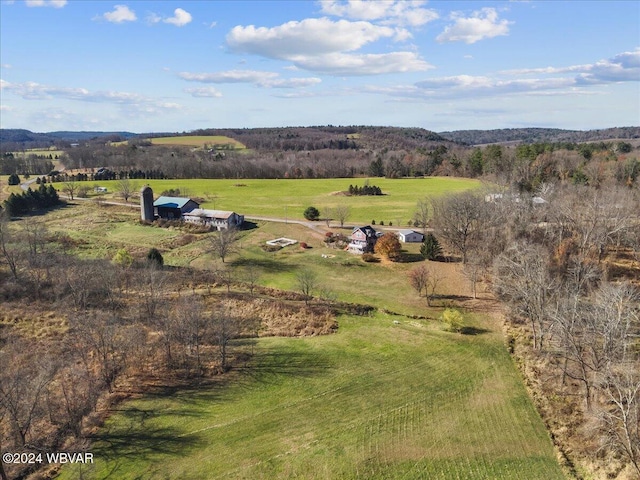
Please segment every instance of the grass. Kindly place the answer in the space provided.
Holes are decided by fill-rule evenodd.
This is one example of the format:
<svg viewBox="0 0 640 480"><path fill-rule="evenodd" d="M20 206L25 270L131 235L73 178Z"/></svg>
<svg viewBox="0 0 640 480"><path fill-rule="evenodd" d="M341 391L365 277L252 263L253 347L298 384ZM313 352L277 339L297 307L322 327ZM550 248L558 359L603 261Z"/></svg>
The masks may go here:
<svg viewBox="0 0 640 480"><path fill-rule="evenodd" d="M211 385L192 390L158 393L124 404L97 435L96 442L91 448L97 463L81 469L86 478L155 478L188 479L211 478L399 479L440 478L487 479L491 478L552 479L564 478L554 457L551 442L502 343L499 331L468 337L443 332L432 325L407 320L395 325L386 315L363 318L341 316L339 333L324 337L302 338L265 338L258 341L252 364ZM62 479L80 478L79 466L63 469Z"/></svg>
<svg viewBox="0 0 640 480"><path fill-rule="evenodd" d="M249 263L261 267L261 285L292 290L299 268L312 268L340 300L372 304L402 314L394 315L380 311L369 317L339 316L339 332L331 336L300 338L261 338L254 341L255 356L249 362L199 388L153 392L120 405L94 437L94 465L63 467L61 478L121 479L280 478L328 479L431 479L564 478L554 454L552 444L505 346L500 324L483 314L466 314L475 335L448 334L437 319L441 309L429 309L408 285L405 274L416 263L366 264L356 256L323 247L322 234L297 224L258 222L257 227L242 233L241 252L226 261L237 268ZM191 242L183 242L184 231L140 226L138 210L114 206L98 206L86 201L39 216L50 231L64 231L85 242L76 248L80 255L109 258L122 246L140 257L152 246L160 248L167 264L212 268L217 261L207 254L206 235L194 235ZM429 263L445 277L440 287L442 292L468 296L469 290L456 264ZM259 248L267 240L283 236L309 243L312 248L287 247L273 254ZM424 315L432 320L416 320L402 315ZM410 245L405 247L414 255L419 245Z"/></svg>
<svg viewBox="0 0 640 480"><path fill-rule="evenodd" d="M340 193L347 191L350 184L362 184L365 180L352 178L336 179L257 179L231 180L227 179L167 180L146 180L139 183L148 183L153 189L156 196L165 190L178 188L186 196L204 198L203 208L232 210L242 214L250 215L270 216L302 220L305 208L312 205L321 210L341 204L349 205L351 212L349 222L366 223L383 221L387 225L391 222L397 226L405 226L412 217L418 200L427 196L438 196L448 193L478 188L482 185L478 180L446 177L431 177L427 178L388 179L384 178L371 179L371 183L380 186L385 196L345 196ZM114 182L100 182L100 186L106 186L112 193L115 188Z"/></svg>
<svg viewBox="0 0 640 480"><path fill-rule="evenodd" d="M227 136L190 136L159 137L149 139L153 145L174 146L188 146L196 148L202 148L206 145L212 148L220 148L229 145L231 150L245 150L246 146L240 142ZM128 144L128 141L122 142L114 142L111 144L115 146Z"/></svg>

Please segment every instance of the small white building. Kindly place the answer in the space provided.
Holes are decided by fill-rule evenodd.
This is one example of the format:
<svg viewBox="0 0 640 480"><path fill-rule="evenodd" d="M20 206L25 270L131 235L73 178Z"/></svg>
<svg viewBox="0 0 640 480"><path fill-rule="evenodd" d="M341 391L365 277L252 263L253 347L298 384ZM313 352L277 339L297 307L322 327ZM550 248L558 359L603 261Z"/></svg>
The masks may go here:
<svg viewBox="0 0 640 480"><path fill-rule="evenodd" d="M197 208L183 214L183 220L187 222L205 225L213 227L219 230L223 230L236 227L240 227L244 222L244 216L231 211L209 210Z"/></svg>
<svg viewBox="0 0 640 480"><path fill-rule="evenodd" d="M419 243L423 241L424 235L415 231L406 229L408 230L401 230L397 233L400 241L404 243Z"/></svg>

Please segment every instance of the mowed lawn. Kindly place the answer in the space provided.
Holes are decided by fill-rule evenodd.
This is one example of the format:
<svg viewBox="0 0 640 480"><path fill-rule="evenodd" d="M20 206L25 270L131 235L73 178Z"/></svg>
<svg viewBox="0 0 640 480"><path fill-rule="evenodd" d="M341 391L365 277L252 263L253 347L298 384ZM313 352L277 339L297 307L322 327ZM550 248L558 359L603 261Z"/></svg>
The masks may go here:
<svg viewBox="0 0 640 480"><path fill-rule="evenodd" d="M204 198L203 208L231 210L243 214L270 216L282 218L303 219L303 212L309 206L314 206L320 210L346 204L352 211L348 222L369 223L382 221L387 225L391 222L395 225L405 226L413 216L417 201L427 196L438 196L482 187L481 182L472 179L440 177L397 179L373 178L368 180L370 184L380 186L385 195L379 196L345 196L340 193L348 190L350 184L362 186L366 179L347 178L341 179L251 179L231 180L227 179L161 180L143 180L137 181L140 185L149 184L153 189L156 196L169 189L180 189L184 196L199 197ZM117 188L114 182L99 182L113 193Z"/></svg>
<svg viewBox="0 0 640 480"><path fill-rule="evenodd" d="M96 442L91 448L96 462L92 465L63 468L62 479L90 478L97 479L262 479L291 478L314 479L564 479L554 455L551 441L524 388L497 330L469 337L442 331L437 324L397 317L399 325L381 313L371 317L341 317L339 333L330 336L303 338L264 338L257 341L251 364L233 371L216 384L192 390L158 393L123 404L96 436Z"/></svg>

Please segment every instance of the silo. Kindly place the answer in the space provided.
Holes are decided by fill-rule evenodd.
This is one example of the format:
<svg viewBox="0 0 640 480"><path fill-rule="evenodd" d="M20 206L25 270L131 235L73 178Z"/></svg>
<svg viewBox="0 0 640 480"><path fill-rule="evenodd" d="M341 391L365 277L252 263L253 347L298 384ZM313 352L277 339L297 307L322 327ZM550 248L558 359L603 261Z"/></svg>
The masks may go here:
<svg viewBox="0 0 640 480"><path fill-rule="evenodd" d="M144 221L154 221L153 192L150 186L146 186L141 189L140 195L141 209L141 219Z"/></svg>

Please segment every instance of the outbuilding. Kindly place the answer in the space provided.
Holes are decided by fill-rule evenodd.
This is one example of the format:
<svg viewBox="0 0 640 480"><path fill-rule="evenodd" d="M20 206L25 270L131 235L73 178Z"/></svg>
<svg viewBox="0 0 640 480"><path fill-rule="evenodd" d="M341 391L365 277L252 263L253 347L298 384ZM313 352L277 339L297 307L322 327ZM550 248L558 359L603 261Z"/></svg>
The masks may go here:
<svg viewBox="0 0 640 480"><path fill-rule="evenodd" d="M181 219L183 215L199 208L199 203L189 198L176 197L160 196L153 204L155 210L158 217L166 219Z"/></svg>
<svg viewBox="0 0 640 480"><path fill-rule="evenodd" d="M398 236L400 241L404 243L419 243L423 241L424 235L415 231L406 229L408 230L402 230L398 231Z"/></svg>

